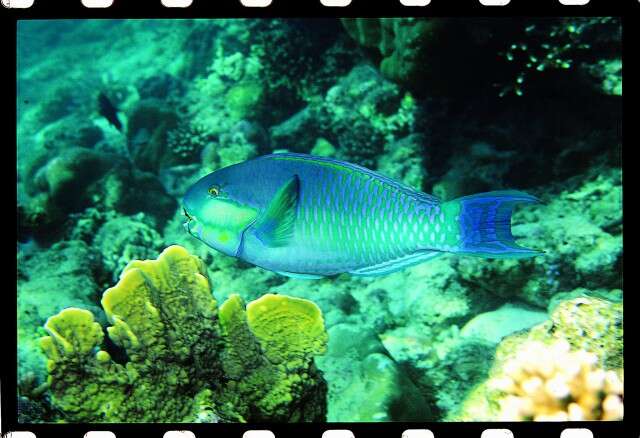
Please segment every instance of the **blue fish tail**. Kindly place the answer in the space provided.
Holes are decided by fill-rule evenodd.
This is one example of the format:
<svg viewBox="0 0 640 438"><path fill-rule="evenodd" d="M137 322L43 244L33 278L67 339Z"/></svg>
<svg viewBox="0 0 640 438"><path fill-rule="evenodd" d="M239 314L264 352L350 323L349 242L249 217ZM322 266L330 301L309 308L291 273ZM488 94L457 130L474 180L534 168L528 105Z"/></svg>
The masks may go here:
<svg viewBox="0 0 640 438"><path fill-rule="evenodd" d="M515 205L522 204L540 203L539 199L526 193L513 190L495 191L466 196L456 199L450 202L459 203L459 223L460 235L459 248L455 251L463 254L491 258L525 258L539 255L545 252L527 248L517 245L511 231L511 218Z"/></svg>

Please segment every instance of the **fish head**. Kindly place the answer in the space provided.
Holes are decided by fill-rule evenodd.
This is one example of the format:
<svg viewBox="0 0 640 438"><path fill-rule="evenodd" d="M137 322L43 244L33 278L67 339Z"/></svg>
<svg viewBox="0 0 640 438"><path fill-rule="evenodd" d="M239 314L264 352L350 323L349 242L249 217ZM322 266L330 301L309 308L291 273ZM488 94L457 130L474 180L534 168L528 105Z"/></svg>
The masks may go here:
<svg viewBox="0 0 640 438"><path fill-rule="evenodd" d="M184 226L189 233L209 246L228 255L237 256L240 251L244 231L255 221L258 214L258 209L250 205L246 198L247 186L247 181L238 181L225 169L221 169L202 178L187 190L183 200L183 211L187 220Z"/></svg>

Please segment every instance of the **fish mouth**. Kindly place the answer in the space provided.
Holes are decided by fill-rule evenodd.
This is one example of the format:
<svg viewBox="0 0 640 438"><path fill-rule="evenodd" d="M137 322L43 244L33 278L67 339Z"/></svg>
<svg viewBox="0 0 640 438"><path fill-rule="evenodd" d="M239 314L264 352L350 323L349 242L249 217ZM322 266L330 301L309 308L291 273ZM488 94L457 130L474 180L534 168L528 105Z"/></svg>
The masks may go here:
<svg viewBox="0 0 640 438"><path fill-rule="evenodd" d="M191 235L194 236L193 232L192 231L192 223L198 224L197 223L197 219L193 216L190 215L184 207L183 208L183 213L187 220L183 225L184 229Z"/></svg>

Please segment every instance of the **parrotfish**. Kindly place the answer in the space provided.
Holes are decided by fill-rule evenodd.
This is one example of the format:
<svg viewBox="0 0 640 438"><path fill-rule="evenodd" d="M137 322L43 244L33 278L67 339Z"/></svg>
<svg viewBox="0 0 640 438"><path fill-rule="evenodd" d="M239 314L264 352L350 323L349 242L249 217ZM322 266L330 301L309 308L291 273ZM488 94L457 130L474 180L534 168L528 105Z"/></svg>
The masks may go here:
<svg viewBox="0 0 640 438"><path fill-rule="evenodd" d="M203 177L188 190L182 203L187 221L184 226L190 234L218 251L280 274L296 278L318 278L345 273L360 276L384 275L430 260L447 253L493 258L520 258L540 255L541 251L518 246L511 232L511 218L515 205L539 202L534 196L515 190L495 191L466 196L446 202L361 166L334 159L301 154L280 153L263 156L217 170Z"/></svg>

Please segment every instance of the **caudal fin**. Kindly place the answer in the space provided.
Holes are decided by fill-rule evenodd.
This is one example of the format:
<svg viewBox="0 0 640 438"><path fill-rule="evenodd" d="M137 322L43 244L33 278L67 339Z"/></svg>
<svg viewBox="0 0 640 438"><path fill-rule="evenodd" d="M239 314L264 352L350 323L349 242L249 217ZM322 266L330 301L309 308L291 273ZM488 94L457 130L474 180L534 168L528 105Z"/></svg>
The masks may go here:
<svg viewBox="0 0 640 438"><path fill-rule="evenodd" d="M527 248L517 245L511 231L511 217L515 206L519 204L527 204L540 202L537 198L526 193L513 190L487 192L459 198L450 202L459 202L459 221L461 238L459 249L455 252L490 258L521 258L539 255L544 252Z"/></svg>

